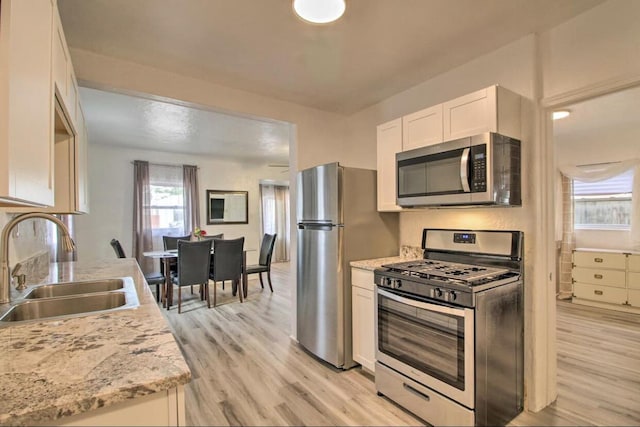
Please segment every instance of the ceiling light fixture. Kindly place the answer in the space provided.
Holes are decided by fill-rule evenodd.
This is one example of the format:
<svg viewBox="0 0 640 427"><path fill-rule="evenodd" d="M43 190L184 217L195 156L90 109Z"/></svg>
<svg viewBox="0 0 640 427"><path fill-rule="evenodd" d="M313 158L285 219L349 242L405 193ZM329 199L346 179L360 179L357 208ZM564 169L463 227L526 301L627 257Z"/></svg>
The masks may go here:
<svg viewBox="0 0 640 427"><path fill-rule="evenodd" d="M557 110L559 111L554 111L552 114L552 118L553 120L557 120L565 118L569 116L570 115L570 111L568 110Z"/></svg>
<svg viewBox="0 0 640 427"><path fill-rule="evenodd" d="M326 24L337 20L343 15L346 7L345 0L293 0L293 8L296 14L302 19L308 22L316 24Z"/></svg>

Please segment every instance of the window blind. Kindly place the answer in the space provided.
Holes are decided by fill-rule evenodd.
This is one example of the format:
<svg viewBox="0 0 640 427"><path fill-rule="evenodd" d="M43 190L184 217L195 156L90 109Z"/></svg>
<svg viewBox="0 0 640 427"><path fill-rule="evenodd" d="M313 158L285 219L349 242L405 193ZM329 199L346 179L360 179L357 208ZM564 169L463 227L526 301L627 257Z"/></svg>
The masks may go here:
<svg viewBox="0 0 640 427"><path fill-rule="evenodd" d="M628 171L608 179L594 182L582 182L578 180L574 180L574 196L601 195L628 194L632 193L633 177L633 170L628 170Z"/></svg>

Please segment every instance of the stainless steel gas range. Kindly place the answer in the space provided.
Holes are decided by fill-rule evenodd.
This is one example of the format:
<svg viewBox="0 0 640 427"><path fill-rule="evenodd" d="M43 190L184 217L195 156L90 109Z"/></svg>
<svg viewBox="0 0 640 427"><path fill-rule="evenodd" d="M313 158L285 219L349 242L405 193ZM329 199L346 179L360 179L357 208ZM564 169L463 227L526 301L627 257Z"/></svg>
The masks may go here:
<svg viewBox="0 0 640 427"><path fill-rule="evenodd" d="M385 265L375 271L376 293L376 387L379 394L388 397L433 425L504 425L523 409L523 233L515 231L480 231L437 229L424 229L422 240L424 259Z"/></svg>

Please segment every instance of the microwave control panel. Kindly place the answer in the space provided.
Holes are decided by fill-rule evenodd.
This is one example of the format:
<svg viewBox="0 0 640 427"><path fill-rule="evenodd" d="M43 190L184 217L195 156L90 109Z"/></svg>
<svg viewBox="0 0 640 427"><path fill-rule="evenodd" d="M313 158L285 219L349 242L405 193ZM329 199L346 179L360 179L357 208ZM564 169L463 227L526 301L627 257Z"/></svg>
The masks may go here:
<svg viewBox="0 0 640 427"><path fill-rule="evenodd" d="M471 192L485 192L487 188L486 151L486 145L479 145L470 147L471 167L471 182L470 188Z"/></svg>

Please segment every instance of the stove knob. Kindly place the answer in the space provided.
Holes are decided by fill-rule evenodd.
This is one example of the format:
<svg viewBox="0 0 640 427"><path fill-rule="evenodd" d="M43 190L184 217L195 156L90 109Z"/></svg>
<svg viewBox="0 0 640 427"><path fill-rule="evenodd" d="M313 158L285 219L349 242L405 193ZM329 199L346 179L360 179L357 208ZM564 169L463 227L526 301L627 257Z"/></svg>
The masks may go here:
<svg viewBox="0 0 640 427"><path fill-rule="evenodd" d="M455 301L457 298L457 293L453 290L449 292L450 296L450 301Z"/></svg>
<svg viewBox="0 0 640 427"><path fill-rule="evenodd" d="M383 286L390 287L392 287L392 279L387 277L383 279Z"/></svg>
<svg viewBox="0 0 640 427"><path fill-rule="evenodd" d="M435 297L442 297L443 293L441 289L439 288L435 288L434 291Z"/></svg>
<svg viewBox="0 0 640 427"><path fill-rule="evenodd" d="M397 289L401 288L402 284L401 280L399 278L395 283L395 287L393 288Z"/></svg>

